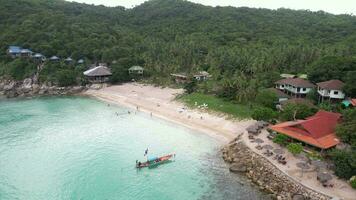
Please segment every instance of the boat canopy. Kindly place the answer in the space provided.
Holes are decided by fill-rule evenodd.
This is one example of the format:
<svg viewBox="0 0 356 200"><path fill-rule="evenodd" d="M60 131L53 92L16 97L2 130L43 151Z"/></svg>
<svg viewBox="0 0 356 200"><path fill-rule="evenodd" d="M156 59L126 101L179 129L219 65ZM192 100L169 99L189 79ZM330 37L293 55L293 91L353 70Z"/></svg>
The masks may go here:
<svg viewBox="0 0 356 200"><path fill-rule="evenodd" d="M149 156L148 159L149 163L150 162L154 161L158 159L158 157L154 156Z"/></svg>

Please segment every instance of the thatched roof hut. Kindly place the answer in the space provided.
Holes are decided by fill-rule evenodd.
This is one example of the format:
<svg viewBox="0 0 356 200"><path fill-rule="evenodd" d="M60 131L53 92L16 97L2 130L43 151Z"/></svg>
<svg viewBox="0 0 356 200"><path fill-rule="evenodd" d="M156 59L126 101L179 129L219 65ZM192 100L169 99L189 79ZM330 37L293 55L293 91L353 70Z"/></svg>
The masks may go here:
<svg viewBox="0 0 356 200"><path fill-rule="evenodd" d="M111 71L108 67L102 66L98 66L84 72L83 74L87 77L90 82L95 83L103 83L109 81L109 77L112 75Z"/></svg>

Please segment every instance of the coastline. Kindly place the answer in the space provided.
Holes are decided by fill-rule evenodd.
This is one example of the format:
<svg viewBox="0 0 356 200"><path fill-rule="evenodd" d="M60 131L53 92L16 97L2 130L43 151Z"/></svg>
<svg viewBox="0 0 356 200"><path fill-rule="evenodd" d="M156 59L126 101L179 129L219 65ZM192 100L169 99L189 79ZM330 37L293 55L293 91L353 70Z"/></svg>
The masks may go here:
<svg viewBox="0 0 356 200"><path fill-rule="evenodd" d="M321 186L314 180L312 181L305 178L301 179L296 172L295 165L286 167L274 163L267 159L254 149L253 144L249 144L249 140L246 134L246 128L256 122L253 120L245 120L241 121L228 119L223 115L216 113L208 113L203 110L187 108L184 104L175 100L176 96L183 93L182 89L162 88L135 83L127 83L127 84L105 87L98 90L94 90L90 89L84 92L80 93L80 95L92 97L109 103L124 106L133 110L144 112L158 118L171 122L208 135L220 141L222 145L222 156L226 155L226 144L230 145L236 142L237 137L244 143L246 148L245 154L240 154L236 152L232 153L241 155L239 157L233 156L236 162L237 158L243 162L249 163L252 160L253 165L258 163L261 170L251 167L258 172L257 176L247 173L243 173L259 186L261 190L271 194L276 199L293 199L293 195L300 199L331 199L331 196L339 196L346 197L340 199L350 199L350 194L355 193L352 191L348 191L344 194L339 194L344 190L339 188L336 195L334 190L329 191ZM264 180L274 179L274 186L265 188L266 181L260 181L261 177ZM284 185L287 183L289 188L278 189L272 189L277 185ZM231 164L229 160L225 158L226 161ZM296 162L295 158L291 163Z"/></svg>
<svg viewBox="0 0 356 200"><path fill-rule="evenodd" d="M92 90L90 89L78 95L80 95L94 98L113 104L124 106L134 110L138 108L140 112L144 112L150 115L152 112L152 117L156 117L165 120L208 135L220 141L223 145L226 144L233 139L239 134L245 131L246 127L247 127L255 122L252 120L245 120L241 121L233 120L229 120L224 117L218 116L195 109L189 109L184 104L174 100L177 94L183 94L183 90L166 88L164 89L147 85L144 85L133 83L118 85L100 89L101 90ZM183 108L185 109L182 113L178 111ZM152 98L145 95L150 95L153 93Z"/></svg>
<svg viewBox="0 0 356 200"><path fill-rule="evenodd" d="M261 190L271 194L274 199L287 199L300 200L304 199L321 200L328 200L333 198L330 195L323 193L303 184L281 170L274 164L270 161L252 150L244 141L242 135L240 135L222 149L223 159L230 164L230 171L233 173L237 173L245 176L258 186Z"/></svg>

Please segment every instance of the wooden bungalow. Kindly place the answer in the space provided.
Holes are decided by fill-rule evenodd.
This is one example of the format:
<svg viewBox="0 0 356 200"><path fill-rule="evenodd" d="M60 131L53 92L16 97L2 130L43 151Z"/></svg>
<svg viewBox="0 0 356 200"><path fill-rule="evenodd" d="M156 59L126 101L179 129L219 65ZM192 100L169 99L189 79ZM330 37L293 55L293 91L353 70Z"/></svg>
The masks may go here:
<svg viewBox="0 0 356 200"><path fill-rule="evenodd" d="M173 77L176 83L187 83L188 81L188 76L184 74L171 74L171 77Z"/></svg>
<svg viewBox="0 0 356 200"><path fill-rule="evenodd" d="M130 75L138 75L143 76L144 72L144 68L140 66L133 66L128 69Z"/></svg>
<svg viewBox="0 0 356 200"><path fill-rule="evenodd" d="M100 66L95 67L84 72L83 74L88 78L89 82L94 83L104 83L109 81L110 77L111 76L112 76L111 70L108 67L99 65Z"/></svg>

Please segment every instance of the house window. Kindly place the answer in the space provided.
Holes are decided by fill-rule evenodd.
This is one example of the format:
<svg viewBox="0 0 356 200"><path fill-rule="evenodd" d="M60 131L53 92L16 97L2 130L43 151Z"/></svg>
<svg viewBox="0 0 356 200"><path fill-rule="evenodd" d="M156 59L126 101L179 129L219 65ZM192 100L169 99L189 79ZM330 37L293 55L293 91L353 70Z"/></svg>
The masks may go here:
<svg viewBox="0 0 356 200"><path fill-rule="evenodd" d="M339 92L338 91L334 91L334 95L338 95Z"/></svg>

